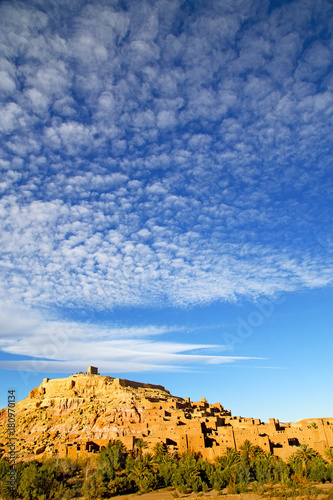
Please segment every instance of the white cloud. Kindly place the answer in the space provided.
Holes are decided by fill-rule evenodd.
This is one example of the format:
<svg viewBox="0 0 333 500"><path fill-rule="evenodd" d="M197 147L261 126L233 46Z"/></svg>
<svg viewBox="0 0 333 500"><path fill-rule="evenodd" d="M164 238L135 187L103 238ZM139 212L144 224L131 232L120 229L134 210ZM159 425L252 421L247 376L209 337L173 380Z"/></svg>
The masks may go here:
<svg viewBox="0 0 333 500"><path fill-rule="evenodd" d="M1 296L22 297L26 304L54 308L66 305L103 309L136 305L194 305L220 300L233 300L240 295L249 298L332 283L332 257L310 235L323 233L328 220L329 170L331 165L333 96L331 70L331 5L323 0L320 10L314 1L296 1L267 12L267 5L256 2L215 2L204 10L197 4L192 12L183 11L180 2L126 3L126 10L99 0L93 5L51 3L61 22L48 5L42 12L34 1L1 3L1 48L4 55L0 76L4 97L0 115L0 129L6 136L1 152L4 172L1 178ZM308 20L317 20L308 34ZM319 26L326 29L327 37L321 37Z"/></svg>
<svg viewBox="0 0 333 500"><path fill-rule="evenodd" d="M0 91L5 93L6 94L11 94L15 91L16 87L16 85L14 81L8 73L4 71L0 71Z"/></svg>
<svg viewBox="0 0 333 500"><path fill-rule="evenodd" d="M35 201L20 208L13 200L1 204L1 216L7 227L0 237L3 252L2 275L14 297L22 295L27 303L43 306L53 304L56 296L57 303L65 306L68 301L72 304L105 308L126 305L164 304L161 300L171 304L187 304L208 303L215 299L231 300L239 293L250 296L268 295L302 286L315 286L319 282L324 285L330 281L330 272L323 267L320 256L311 259L306 256L294 256L291 267L289 253L281 254L272 248L242 242L242 236L231 246L222 240L222 231L215 228L216 236L209 227L213 217L221 218L226 228L231 225L240 227L259 222L266 224L267 217L254 209L245 209L236 213L229 209L218 213L208 210L207 202L199 207L201 212L207 211L208 217L201 220L193 218L198 230L182 233L179 226L189 219L194 209L189 206L187 197L173 196L154 188L146 197L152 221L170 211L169 224L142 226L140 222L140 205L135 195L130 195L126 189L113 203L99 201L96 206L85 203L72 207L64 203ZM96 176L90 179L83 177L71 180L71 186L75 185L79 192L98 188L103 179ZM113 188L117 179L122 183L127 180L126 176L112 176L104 182ZM163 197L150 206L148 200L157 194ZM210 230L210 238L207 242L201 233ZM6 287L2 286L2 294L6 296ZM228 222L230 215L237 217Z"/></svg>
<svg viewBox="0 0 333 500"><path fill-rule="evenodd" d="M161 129L174 127L176 124L176 117L174 112L173 111L169 111L163 110L158 113L157 120L157 126Z"/></svg>
<svg viewBox="0 0 333 500"><path fill-rule="evenodd" d="M204 364L216 364L231 363L239 359L246 360L259 358L225 356L204 353L226 350L226 346L222 346L158 340L158 337L175 332L185 334L185 328L150 325L138 327L133 326L101 325L71 321L47 320L39 313L17 304L11 303L7 299L7 304L2 307L0 317L1 332L0 339L1 351L34 359L1 362L2 369L11 369L27 371L55 371L66 372L75 369L81 370L94 359L98 359L99 368L105 372L128 372L148 370L179 371L190 369L193 365Z"/></svg>
<svg viewBox="0 0 333 500"><path fill-rule="evenodd" d="M43 112L47 111L49 100L40 92L34 88L27 91L27 95L30 100L32 104L32 108L34 112Z"/></svg>
<svg viewBox="0 0 333 500"><path fill-rule="evenodd" d="M0 131L6 134L9 134L18 127L19 123L19 119L22 114L22 110L16 103L10 103L0 109Z"/></svg>

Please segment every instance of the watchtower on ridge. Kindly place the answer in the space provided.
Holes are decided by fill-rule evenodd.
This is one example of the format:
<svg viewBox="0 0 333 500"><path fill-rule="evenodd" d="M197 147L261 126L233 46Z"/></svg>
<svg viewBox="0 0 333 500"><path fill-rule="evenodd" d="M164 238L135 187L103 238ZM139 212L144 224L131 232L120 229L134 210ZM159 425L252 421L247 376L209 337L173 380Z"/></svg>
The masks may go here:
<svg viewBox="0 0 333 500"><path fill-rule="evenodd" d="M99 375L98 370L98 368L93 366L89 366L87 372L88 375Z"/></svg>

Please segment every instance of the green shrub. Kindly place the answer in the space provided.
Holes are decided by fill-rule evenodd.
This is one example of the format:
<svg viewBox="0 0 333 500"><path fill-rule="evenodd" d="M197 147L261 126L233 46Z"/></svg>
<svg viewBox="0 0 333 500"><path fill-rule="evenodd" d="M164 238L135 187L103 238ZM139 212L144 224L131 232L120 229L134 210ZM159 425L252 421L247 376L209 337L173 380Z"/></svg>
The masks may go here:
<svg viewBox="0 0 333 500"><path fill-rule="evenodd" d="M157 464L158 466L158 472L159 482L160 486L171 486L173 483L173 477L177 468L177 463L175 459L169 455L167 455L163 457L163 459Z"/></svg>
<svg viewBox="0 0 333 500"><path fill-rule="evenodd" d="M244 484L249 484L251 480L252 476L251 472L252 472L251 468L247 460L242 457L240 462L237 466L235 470L236 471L237 483Z"/></svg>
<svg viewBox="0 0 333 500"><path fill-rule="evenodd" d="M273 482L277 483L286 484L289 482L290 470L290 469L286 463L280 458L275 458L274 467L272 473L273 471Z"/></svg>
<svg viewBox="0 0 333 500"><path fill-rule="evenodd" d="M14 492L16 491L12 489L10 485L10 465L8 460L4 458L0 460L0 493L1 497L6 498L10 498L14 496Z"/></svg>
<svg viewBox="0 0 333 500"><path fill-rule="evenodd" d="M102 475L99 471L95 471L89 478L84 481L81 492L83 496L85 496L89 500L93 500L104 497L106 495L107 489L103 479Z"/></svg>
<svg viewBox="0 0 333 500"><path fill-rule="evenodd" d="M329 475L329 473L327 469L327 465L321 457L317 457L313 459L312 459L308 465L309 472L308 477L309 481L320 482L324 482L328 479Z"/></svg>
<svg viewBox="0 0 333 500"><path fill-rule="evenodd" d="M173 479L173 485L178 488L179 491L183 493L187 493L192 491L197 492L202 490L205 483L201 477L202 471L200 465L193 454L189 452L190 453L183 454L180 460L177 468L174 474Z"/></svg>
<svg viewBox="0 0 333 500"><path fill-rule="evenodd" d="M332 463L327 466L327 480L331 482L333 482L333 463Z"/></svg>
<svg viewBox="0 0 333 500"><path fill-rule="evenodd" d="M107 496L111 496L122 495L131 492L133 489L133 487L130 480L125 476L121 476L123 477L117 477L109 482L107 486Z"/></svg>
<svg viewBox="0 0 333 500"><path fill-rule="evenodd" d="M105 481L109 481L115 478L118 471L125 469L127 454L126 450L123 444L120 440L116 440L115 442L109 443L107 447L101 451L98 457L98 466L103 474Z"/></svg>
<svg viewBox="0 0 333 500"><path fill-rule="evenodd" d="M47 500L58 497L63 488L61 482L57 480L55 467L53 463L49 463L41 464L37 462L32 462L24 467L20 475L18 483L18 492L23 499L24 500Z"/></svg>
<svg viewBox="0 0 333 500"><path fill-rule="evenodd" d="M221 490L227 486L228 482L226 474L222 473L224 472L219 470L214 469L211 474L210 479L210 484L211 482L213 488L217 490Z"/></svg>

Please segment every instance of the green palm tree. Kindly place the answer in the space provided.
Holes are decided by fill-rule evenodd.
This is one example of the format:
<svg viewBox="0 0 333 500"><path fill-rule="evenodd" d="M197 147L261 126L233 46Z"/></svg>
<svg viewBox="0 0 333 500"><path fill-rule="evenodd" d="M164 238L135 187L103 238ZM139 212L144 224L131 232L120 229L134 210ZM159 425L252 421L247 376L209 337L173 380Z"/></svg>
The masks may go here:
<svg viewBox="0 0 333 500"><path fill-rule="evenodd" d="M260 446L254 445L248 440L246 440L240 445L239 449L241 453L241 458L242 458L249 462L253 462L258 454L261 454L265 452L259 447Z"/></svg>
<svg viewBox="0 0 333 500"><path fill-rule="evenodd" d="M179 491L183 493L187 493L191 491L198 491L202 483L200 476L200 467L195 455L192 451L188 451L182 454L177 467L174 473L173 480L173 485L177 487Z"/></svg>
<svg viewBox="0 0 333 500"><path fill-rule="evenodd" d="M290 457L288 462L290 465L297 464L295 465L300 465L301 468L303 473L306 472L308 463L310 460L318 455L317 452L307 445L305 444L299 446L295 453Z"/></svg>
<svg viewBox="0 0 333 500"><path fill-rule="evenodd" d="M129 474L129 478L134 481L138 488L141 493L147 492L157 486L157 475L156 477L157 468L152 456L147 452L143 457L138 460L133 460Z"/></svg>
<svg viewBox="0 0 333 500"><path fill-rule="evenodd" d="M155 473L157 473L158 469L158 465L156 460L154 456L150 453L148 452L142 455L142 463L151 471Z"/></svg>
<svg viewBox="0 0 333 500"><path fill-rule="evenodd" d="M135 441L135 447L137 448L138 452L139 459L140 458L142 458L143 453L143 449L147 449L148 447L148 443L141 438L140 438Z"/></svg>
<svg viewBox="0 0 333 500"><path fill-rule="evenodd" d="M105 477L112 481L115 477L125 466L127 454L126 449L124 445L120 440L115 440L117 441L110 442L106 448L102 449L99 455L98 460L98 465L100 470Z"/></svg>
<svg viewBox="0 0 333 500"><path fill-rule="evenodd" d="M325 456L327 460L331 463L333 463L333 447L329 447L331 448L326 448L324 454L325 452Z"/></svg>
<svg viewBox="0 0 333 500"><path fill-rule="evenodd" d="M227 448L226 454L215 458L215 464L222 470L229 470L234 468L240 463L241 459L239 452L237 451L232 448Z"/></svg>
<svg viewBox="0 0 333 500"><path fill-rule="evenodd" d="M153 449L154 456L157 460L161 460L166 455L168 455L168 449L166 444L162 442L157 442L159 443L156 443Z"/></svg>
<svg viewBox="0 0 333 500"><path fill-rule="evenodd" d="M266 483L270 481L274 474L274 467L277 462L277 457L272 454L273 453L267 452L262 452L257 453L253 463L257 480L262 483Z"/></svg>
<svg viewBox="0 0 333 500"><path fill-rule="evenodd" d="M178 467L179 460L175 456L170 454L171 453L167 453L158 458L154 457L157 463L158 469L158 473L162 481L164 482L165 486L171 486L174 474Z"/></svg>
<svg viewBox="0 0 333 500"><path fill-rule="evenodd" d="M239 452L232 448L227 448L226 454L215 459L215 464L216 476L215 480L216 484L227 484L231 482L235 483L237 476L237 468L241 462L241 457Z"/></svg>

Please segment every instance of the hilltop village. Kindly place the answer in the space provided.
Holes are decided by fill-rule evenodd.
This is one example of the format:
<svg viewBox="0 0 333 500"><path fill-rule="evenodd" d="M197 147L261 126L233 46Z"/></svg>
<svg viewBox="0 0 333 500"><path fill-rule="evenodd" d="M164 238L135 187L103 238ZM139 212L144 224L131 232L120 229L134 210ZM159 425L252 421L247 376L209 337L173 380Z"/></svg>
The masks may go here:
<svg viewBox="0 0 333 500"><path fill-rule="evenodd" d="M29 393L29 397L17 404L18 428L18 450L22 459L31 459L38 456L76 457L97 453L115 439L120 439L129 451L133 450L136 440L141 438L147 443L149 452L157 442L164 442L171 451L184 452L190 449L201 454L203 458L211 460L224 454L228 448L238 449L245 439L285 460L294 453L299 445L306 444L321 454L329 447L333 447L333 418L307 419L294 423L281 424L277 419L271 418L267 424L257 419L232 416L230 410L225 410L220 403L210 404L203 398L195 402L173 396L162 386L141 383L99 375L96 367L89 367L87 373L74 374L66 379L44 379L41 385ZM4 409L0 414L0 450L5 451L4 418Z"/></svg>

